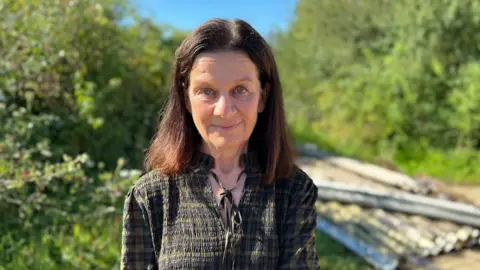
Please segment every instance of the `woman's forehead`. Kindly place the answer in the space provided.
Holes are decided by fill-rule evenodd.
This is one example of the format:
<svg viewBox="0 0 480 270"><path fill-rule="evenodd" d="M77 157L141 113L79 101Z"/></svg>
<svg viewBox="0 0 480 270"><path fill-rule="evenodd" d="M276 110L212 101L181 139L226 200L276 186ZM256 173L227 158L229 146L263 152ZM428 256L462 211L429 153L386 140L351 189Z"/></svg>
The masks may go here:
<svg viewBox="0 0 480 270"><path fill-rule="evenodd" d="M191 80L212 80L233 81L248 80L253 81L257 79L257 69L255 65L248 56L241 52L236 52L228 51L226 52L208 52L199 54L196 58L192 67L190 76Z"/></svg>

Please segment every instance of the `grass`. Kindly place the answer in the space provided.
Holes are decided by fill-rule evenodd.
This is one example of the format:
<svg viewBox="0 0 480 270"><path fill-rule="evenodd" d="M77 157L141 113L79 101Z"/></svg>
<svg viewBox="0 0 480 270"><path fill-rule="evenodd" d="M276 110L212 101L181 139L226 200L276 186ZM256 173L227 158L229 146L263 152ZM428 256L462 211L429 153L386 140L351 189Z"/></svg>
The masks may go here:
<svg viewBox="0 0 480 270"><path fill-rule="evenodd" d="M445 182L459 184L480 184L480 151L469 149L459 149L447 150L424 147L413 145L403 150L394 150L387 154L383 153L375 154L376 151L367 145L363 145L354 148L352 144L333 139L304 127L293 127L293 134L297 144L309 142L317 145L319 148L332 154L357 158L371 163L375 163L379 160L385 161L395 166L405 173L414 176L429 176ZM355 150L361 148L361 151Z"/></svg>
<svg viewBox="0 0 480 270"><path fill-rule="evenodd" d="M362 270L373 269L362 259L351 252L343 246L338 243L333 239L326 234L322 232L317 230L317 249L320 261L319 263L320 269L343 270Z"/></svg>
<svg viewBox="0 0 480 270"><path fill-rule="evenodd" d="M415 175L420 174L437 178L445 182L449 182L457 184L480 184L480 162L480 151L474 151L466 149L459 149L447 151L443 151L436 149L430 149L425 152L423 158L419 160L412 159L407 157L403 157L401 154L397 155L396 163L402 170L411 175Z"/></svg>

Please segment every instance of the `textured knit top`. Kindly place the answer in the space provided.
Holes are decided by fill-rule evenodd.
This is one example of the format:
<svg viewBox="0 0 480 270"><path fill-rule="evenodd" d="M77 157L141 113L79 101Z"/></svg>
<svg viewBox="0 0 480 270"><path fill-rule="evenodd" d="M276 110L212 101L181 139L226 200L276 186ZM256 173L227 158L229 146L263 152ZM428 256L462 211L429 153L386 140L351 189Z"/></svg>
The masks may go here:
<svg viewBox="0 0 480 270"><path fill-rule="evenodd" d="M318 261L315 242L316 217L314 207L317 196L317 188L307 174L297 167L289 179L278 179L272 184L263 184L263 176L256 155L252 153L242 155L246 178L241 199L236 209L241 217L232 230L228 230L220 215L220 207L216 202L208 176L214 166L214 157L198 151L190 167L172 176L165 176L154 170L142 176L130 189L126 197L124 206L121 259L121 269L318 269Z"/></svg>

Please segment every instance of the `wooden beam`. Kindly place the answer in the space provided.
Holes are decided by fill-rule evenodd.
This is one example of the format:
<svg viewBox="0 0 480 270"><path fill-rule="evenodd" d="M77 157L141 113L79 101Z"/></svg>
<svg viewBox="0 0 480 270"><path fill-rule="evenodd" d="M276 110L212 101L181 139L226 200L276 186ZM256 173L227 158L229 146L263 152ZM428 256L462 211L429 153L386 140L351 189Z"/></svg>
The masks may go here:
<svg viewBox="0 0 480 270"><path fill-rule="evenodd" d="M399 188L403 190L415 193L428 194L428 188L409 176L402 173L389 170L379 166L363 162L355 159L343 157L334 156L320 150L313 145L307 144L308 145L298 146L297 149L302 155L306 156L319 158L331 164L362 176L373 181Z"/></svg>
<svg viewBox="0 0 480 270"><path fill-rule="evenodd" d="M312 179L318 188L318 199L336 201L364 206L420 215L437 219L443 219L466 225L476 227L480 227L480 208L470 205L422 196L407 193L401 194L377 191L370 189L362 188L326 180L316 179Z"/></svg>

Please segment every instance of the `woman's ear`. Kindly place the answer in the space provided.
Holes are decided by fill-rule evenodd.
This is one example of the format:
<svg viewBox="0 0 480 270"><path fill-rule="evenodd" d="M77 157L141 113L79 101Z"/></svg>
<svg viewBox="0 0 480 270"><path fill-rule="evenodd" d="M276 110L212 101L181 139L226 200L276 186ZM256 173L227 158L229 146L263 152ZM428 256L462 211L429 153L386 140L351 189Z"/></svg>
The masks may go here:
<svg viewBox="0 0 480 270"><path fill-rule="evenodd" d="M260 97L258 108L258 112L260 113L264 111L266 102L267 100L270 89L270 84L268 83L267 82L262 90Z"/></svg>

